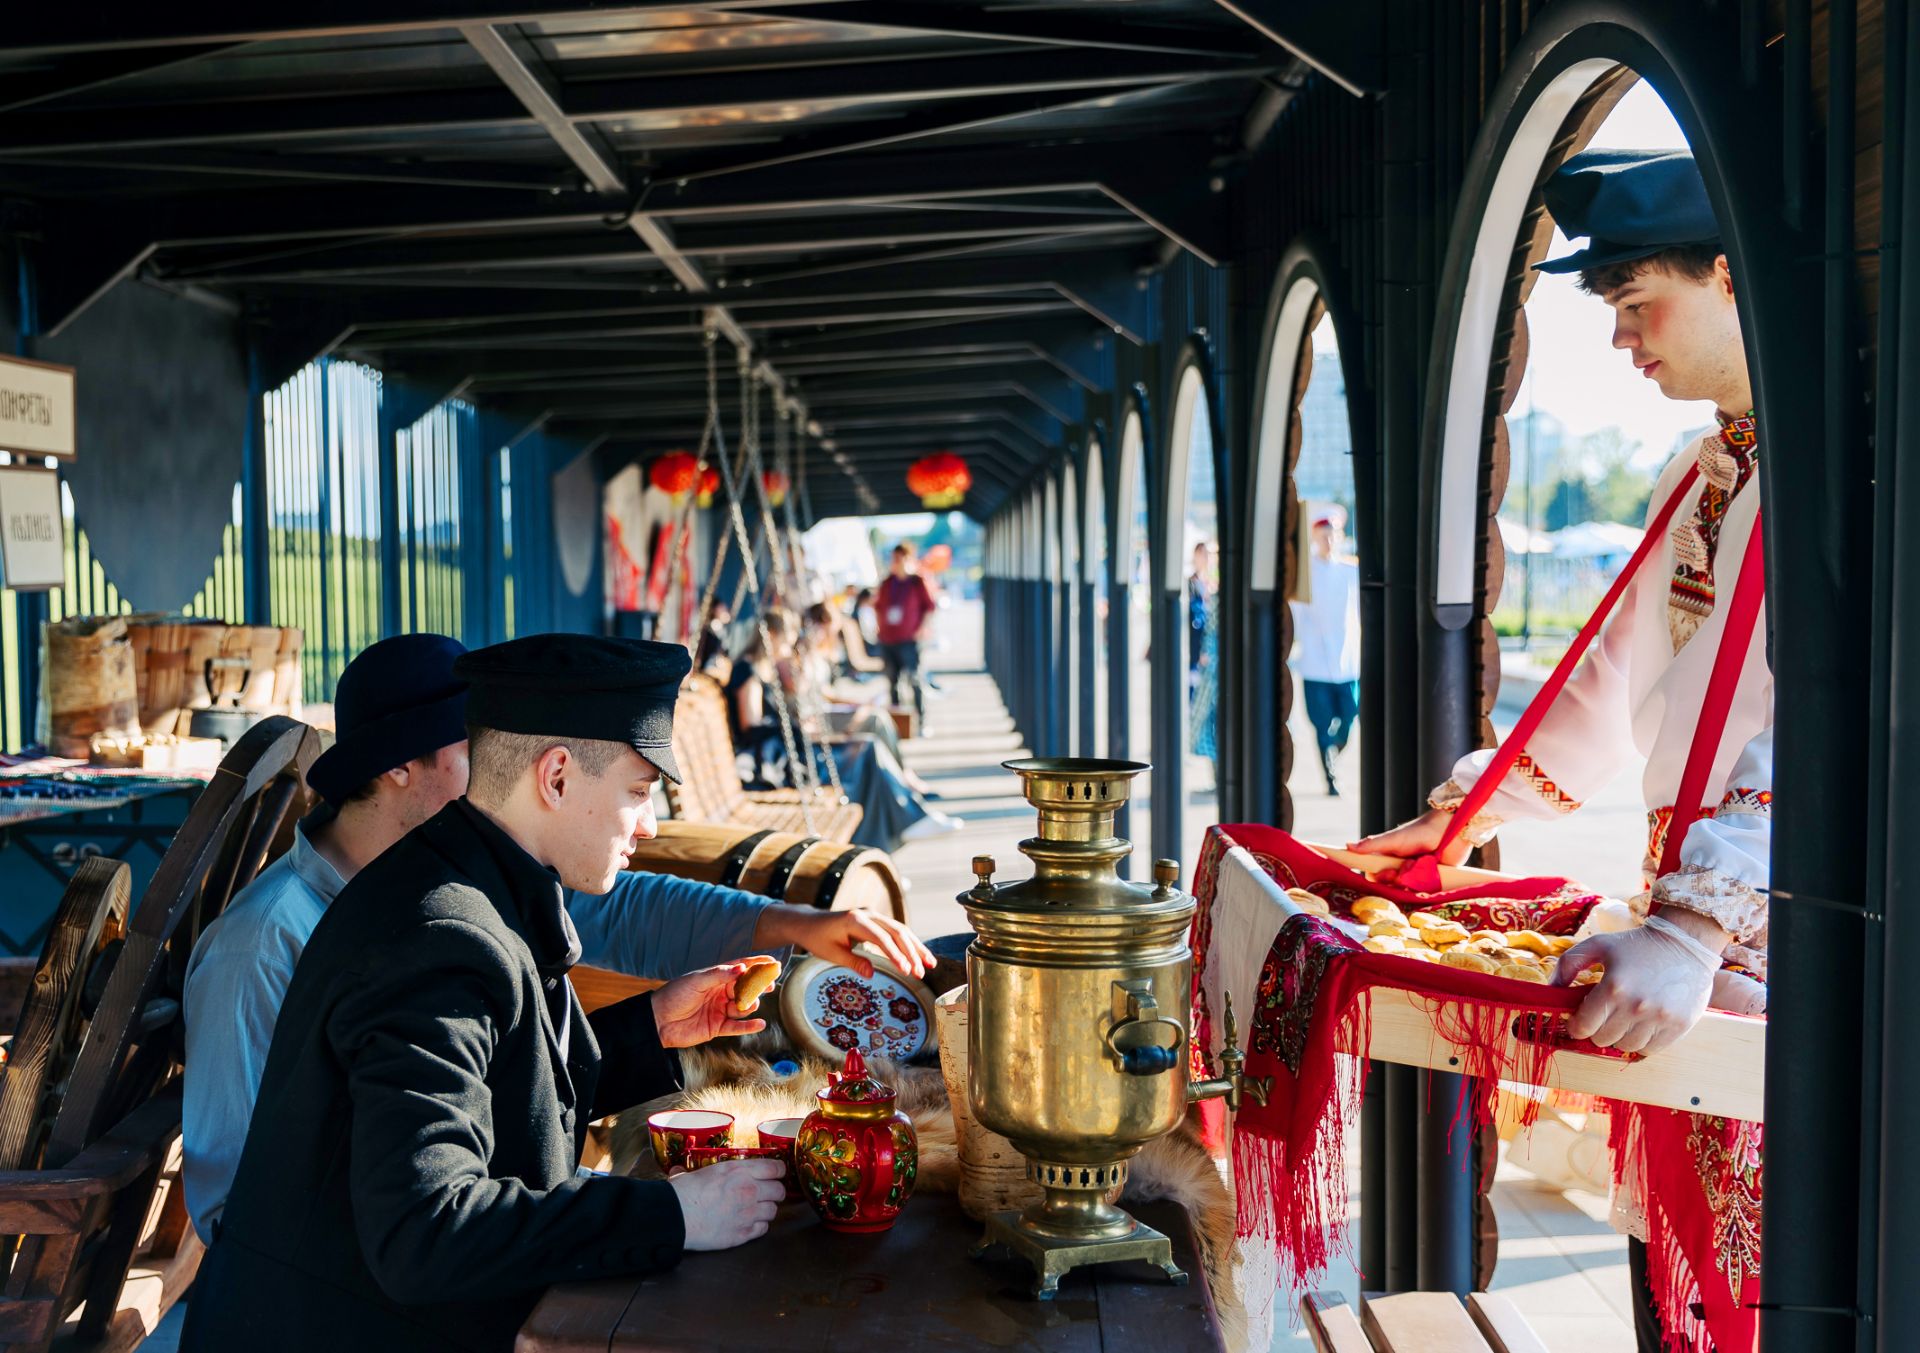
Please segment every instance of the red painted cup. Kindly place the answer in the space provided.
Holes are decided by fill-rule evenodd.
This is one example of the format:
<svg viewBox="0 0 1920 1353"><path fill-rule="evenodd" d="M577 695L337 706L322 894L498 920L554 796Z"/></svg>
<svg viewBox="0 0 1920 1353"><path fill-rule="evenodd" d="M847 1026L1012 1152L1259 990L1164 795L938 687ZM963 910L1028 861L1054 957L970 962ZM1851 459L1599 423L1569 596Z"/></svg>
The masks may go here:
<svg viewBox="0 0 1920 1353"><path fill-rule="evenodd" d="M695 1148L722 1146L730 1144L733 1116L724 1112L707 1110L667 1110L650 1115L648 1122L649 1136L655 1158L664 1173L689 1168L689 1152Z"/></svg>
<svg viewBox="0 0 1920 1353"><path fill-rule="evenodd" d="M787 1198L791 1200L802 1196L797 1187L797 1166L794 1148L799 1131L805 1120L801 1118L785 1118L762 1121L757 1128L761 1146L778 1148L787 1167Z"/></svg>

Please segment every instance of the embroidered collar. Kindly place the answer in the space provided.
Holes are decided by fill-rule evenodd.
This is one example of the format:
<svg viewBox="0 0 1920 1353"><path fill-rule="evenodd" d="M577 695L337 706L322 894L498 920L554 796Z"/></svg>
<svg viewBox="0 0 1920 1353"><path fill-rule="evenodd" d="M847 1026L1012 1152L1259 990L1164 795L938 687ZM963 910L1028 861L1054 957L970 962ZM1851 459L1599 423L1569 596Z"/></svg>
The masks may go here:
<svg viewBox="0 0 1920 1353"><path fill-rule="evenodd" d="M1757 426L1753 413L1736 418L1716 414L1720 424L1719 436L1702 437L1696 455L1702 476L1722 493L1733 494L1750 476L1758 454Z"/></svg>

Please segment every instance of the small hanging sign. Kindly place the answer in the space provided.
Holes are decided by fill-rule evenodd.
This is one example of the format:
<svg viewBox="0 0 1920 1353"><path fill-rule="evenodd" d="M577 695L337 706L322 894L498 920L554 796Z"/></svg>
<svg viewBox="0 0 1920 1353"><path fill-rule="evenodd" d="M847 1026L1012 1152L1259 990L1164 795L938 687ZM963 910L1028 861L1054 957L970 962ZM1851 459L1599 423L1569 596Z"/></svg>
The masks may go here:
<svg viewBox="0 0 1920 1353"><path fill-rule="evenodd" d="M0 450L73 459L76 455L75 368L0 355Z"/></svg>
<svg viewBox="0 0 1920 1353"><path fill-rule="evenodd" d="M0 579L6 587L20 591L45 591L63 586L65 579L64 527L58 474L48 469L11 466L0 467Z"/></svg>

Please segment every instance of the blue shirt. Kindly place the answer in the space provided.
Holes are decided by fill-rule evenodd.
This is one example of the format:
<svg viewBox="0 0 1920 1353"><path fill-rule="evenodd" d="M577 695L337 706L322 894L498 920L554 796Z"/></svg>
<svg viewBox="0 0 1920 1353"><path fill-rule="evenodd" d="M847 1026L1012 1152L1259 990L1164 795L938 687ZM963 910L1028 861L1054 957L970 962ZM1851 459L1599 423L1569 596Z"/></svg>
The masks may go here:
<svg viewBox="0 0 1920 1353"><path fill-rule="evenodd" d="M184 1000L187 1064L183 1110L184 1182L188 1209L200 1237L209 1241L239 1163L277 1017L305 943L345 880L311 844L301 826L289 851L250 883L200 938L189 961ZM769 898L669 875L628 872L604 896L568 892L567 907L581 939L582 962L639 977L661 980L752 953L754 933Z"/></svg>

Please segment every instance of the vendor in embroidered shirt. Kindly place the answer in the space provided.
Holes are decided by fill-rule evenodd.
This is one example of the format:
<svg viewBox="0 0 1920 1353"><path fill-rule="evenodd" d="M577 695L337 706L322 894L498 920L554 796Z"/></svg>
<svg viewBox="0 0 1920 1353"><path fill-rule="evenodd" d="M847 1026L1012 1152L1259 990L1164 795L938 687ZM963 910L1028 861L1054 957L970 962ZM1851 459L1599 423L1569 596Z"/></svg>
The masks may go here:
<svg viewBox="0 0 1920 1353"><path fill-rule="evenodd" d="M1629 743L1647 758L1643 787L1650 825L1645 870L1657 912L1644 926L1584 940L1561 959L1558 981L1601 963L1606 973L1568 1023L1570 1035L1627 1051L1658 1051L1687 1031L1709 1005L1751 1013L1764 1009L1772 767L1772 688L1762 616L1747 635L1722 735L1701 798L1675 808L1746 552L1759 546L1758 434L1732 276L1703 183L1689 153L1594 151L1572 158L1544 187L1546 205L1565 235L1590 237L1588 246L1539 268L1580 274L1581 287L1615 312L1613 344L1671 399L1714 401L1720 421L1665 469L1651 497L1650 518L1679 495L1666 531L1628 587L1597 642L1528 739L1512 773L1441 855L1450 864L1493 836L1503 820L1570 814L1619 770ZM1462 757L1421 818L1356 844L1357 848L1412 858L1440 848L1451 819L1495 754L1487 749ZM1659 871L1669 830L1684 832L1676 869Z"/></svg>

